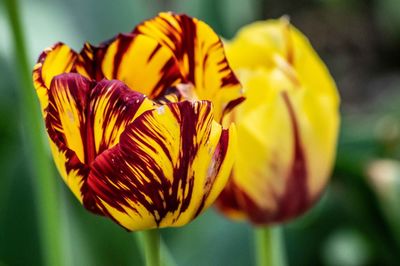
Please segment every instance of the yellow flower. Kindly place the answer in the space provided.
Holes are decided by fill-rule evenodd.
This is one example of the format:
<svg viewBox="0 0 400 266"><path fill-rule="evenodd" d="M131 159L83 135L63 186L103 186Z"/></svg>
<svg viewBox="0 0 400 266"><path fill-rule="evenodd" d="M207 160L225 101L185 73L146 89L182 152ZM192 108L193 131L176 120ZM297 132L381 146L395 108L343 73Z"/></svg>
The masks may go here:
<svg viewBox="0 0 400 266"><path fill-rule="evenodd" d="M221 41L211 28L203 22L185 15L162 13L156 17L140 24L130 34L121 34L99 46L85 44L80 53L76 53L67 46L59 43L44 51L33 71L34 84L38 94L55 163L63 179L75 195L89 211L108 217L130 231L160 227L184 225L193 219L214 202L226 183L233 163L235 132L234 126L224 129L220 124L226 113L243 99L240 85L227 63Z"/></svg>
<svg viewBox="0 0 400 266"><path fill-rule="evenodd" d="M233 110L228 119L236 123L238 138L238 153L233 169L230 181L218 199L216 206L231 218L246 218L256 224L266 224L282 222L297 217L311 207L319 197L324 189L330 176L335 157L339 123L339 96L334 82L327 69L314 50L305 36L292 26L286 18L281 19L257 22L242 28L234 39L226 45L228 60L244 87L246 101Z"/></svg>

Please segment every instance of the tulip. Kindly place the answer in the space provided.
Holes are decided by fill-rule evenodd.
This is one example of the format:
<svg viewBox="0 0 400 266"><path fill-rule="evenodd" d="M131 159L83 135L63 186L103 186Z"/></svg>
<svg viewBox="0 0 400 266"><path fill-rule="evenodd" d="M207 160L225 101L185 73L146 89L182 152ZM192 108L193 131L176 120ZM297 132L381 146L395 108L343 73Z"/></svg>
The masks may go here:
<svg viewBox="0 0 400 266"><path fill-rule="evenodd" d="M326 186L334 163L339 124L339 98L336 86L326 67L316 53L305 36L290 24L286 18L257 22L242 28L233 40L226 44L227 59L243 85L246 101L230 113L226 120L236 124L238 139L237 157L232 170L230 181L217 200L217 207L227 216L236 219L246 219L259 226L286 222L299 216L315 204Z"/></svg>
<svg viewBox="0 0 400 266"><path fill-rule="evenodd" d="M213 203L227 182L234 158L235 138L235 127L231 125L223 128L221 124L226 114L243 99L240 84L228 65L221 41L211 28L203 22L191 17L169 13L161 13L156 17L141 23L131 33L118 35L111 40L96 46L86 43L79 54L63 43L58 43L43 52L33 70L34 83L41 105L54 161L64 181L87 210L107 217L128 230L137 230L184 225L196 217Z"/></svg>

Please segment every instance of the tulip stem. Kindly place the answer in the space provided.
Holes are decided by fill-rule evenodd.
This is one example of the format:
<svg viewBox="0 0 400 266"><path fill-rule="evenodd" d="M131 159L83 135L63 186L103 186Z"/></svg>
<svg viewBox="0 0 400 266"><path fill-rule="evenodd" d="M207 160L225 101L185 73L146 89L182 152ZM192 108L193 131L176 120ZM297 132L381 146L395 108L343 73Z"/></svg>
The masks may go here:
<svg viewBox="0 0 400 266"><path fill-rule="evenodd" d="M43 128L38 105L32 84L31 72L28 58L17 0L5 0L5 7L14 43L14 56L17 69L20 90L16 91L19 98L20 115L23 126L23 137L25 146L26 158L29 158L28 162L33 176L35 192L39 213L40 235L44 260L44 265L63 265L62 252L62 243L60 235L60 215L59 211L57 193L55 193L56 185L46 146L45 139L43 136Z"/></svg>
<svg viewBox="0 0 400 266"><path fill-rule="evenodd" d="M158 229L154 229L152 230L146 230L142 232L142 238L144 249L146 263L144 264L147 266L160 266L160 234Z"/></svg>
<svg viewBox="0 0 400 266"><path fill-rule="evenodd" d="M171 253L166 244L163 240L161 236L160 239L160 252L161 266L176 266L177 264L173 257L172 257ZM143 236L141 232L137 233L133 233L138 246L140 252L144 260L145 258L145 253L143 245Z"/></svg>
<svg viewBox="0 0 400 266"><path fill-rule="evenodd" d="M286 264L284 248L282 228L276 227L260 227L254 228L255 244L255 251L256 265L261 266L285 266Z"/></svg>

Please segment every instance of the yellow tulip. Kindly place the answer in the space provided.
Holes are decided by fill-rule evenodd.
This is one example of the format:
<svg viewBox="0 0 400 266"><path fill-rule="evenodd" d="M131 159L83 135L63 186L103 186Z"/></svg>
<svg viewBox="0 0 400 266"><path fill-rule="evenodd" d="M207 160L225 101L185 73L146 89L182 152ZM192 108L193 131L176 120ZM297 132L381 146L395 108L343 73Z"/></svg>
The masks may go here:
<svg viewBox="0 0 400 266"><path fill-rule="evenodd" d="M203 22L191 17L169 13L162 13L156 17L140 24L130 34L121 34L99 46L85 44L81 52L77 53L64 44L59 43L44 51L33 71L34 83L40 102L54 160L62 178L82 204L90 211L108 217L128 230L137 230L171 226L181 226L192 220L213 203L227 182L234 158L235 132L233 125L225 128L220 124L226 113L242 100L240 84L228 65L221 41L211 28Z"/></svg>
<svg viewBox="0 0 400 266"><path fill-rule="evenodd" d="M228 60L243 86L246 100L229 115L228 120L236 123L238 138L238 152L229 183L218 199L217 206L223 213L232 218L249 219L252 223L261 225L284 222L300 215L310 208L320 196L326 186L330 176L335 157L339 123L339 96L334 82L326 67L314 50L305 36L290 24L286 18L259 22L243 27L232 41L225 43Z"/></svg>

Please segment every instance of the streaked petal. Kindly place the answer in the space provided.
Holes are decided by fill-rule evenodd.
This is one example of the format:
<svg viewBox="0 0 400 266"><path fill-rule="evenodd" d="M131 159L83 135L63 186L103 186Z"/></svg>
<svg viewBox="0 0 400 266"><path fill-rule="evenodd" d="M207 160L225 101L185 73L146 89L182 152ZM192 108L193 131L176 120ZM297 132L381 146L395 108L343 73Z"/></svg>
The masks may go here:
<svg viewBox="0 0 400 266"><path fill-rule="evenodd" d="M193 219L212 203L221 191L227 181L233 161L233 151L235 138L234 127L224 131L221 126L213 120L211 102L190 102L186 101L178 103L172 103L147 112L138 117L123 133L117 146L104 152L94 161L88 181L91 193L95 197L96 207L127 229L136 230L158 227L183 225Z"/></svg>
<svg viewBox="0 0 400 266"><path fill-rule="evenodd" d="M117 144L121 134L127 125L143 112L153 108L153 103L143 95L133 91L120 82L104 80L98 83L89 80L78 74L70 73L57 76L52 81L49 92L49 105L46 120L46 126L51 142L52 151L59 171L73 191L81 199L80 190L87 176L83 175L82 171L87 173L87 168L97 155L109 148ZM79 178L69 178L71 169L75 170L72 174L79 172Z"/></svg>
<svg viewBox="0 0 400 266"><path fill-rule="evenodd" d="M38 95L42 109L43 114L48 105L48 91L50 87L51 82L54 77L62 73L69 72L71 69L77 56L77 54L70 48L66 45L62 43L58 43L43 51L39 57L38 61L33 70L33 75L34 85Z"/></svg>
<svg viewBox="0 0 400 266"><path fill-rule="evenodd" d="M143 95L133 91L119 81L113 80L109 81L105 80L97 83L89 80L79 74L71 73L58 76L54 79L50 88L49 97L50 104L48 114L46 120L47 128L52 128L57 136L50 136L55 141L61 142L76 153L81 162L90 163L96 155L116 144L120 135L127 125L143 112L153 108L153 103Z"/></svg>
<svg viewBox="0 0 400 266"><path fill-rule="evenodd" d="M77 74L63 74L54 78L51 84L49 92L49 103L48 112L46 118L46 127L50 137L56 144L60 143L75 152L81 162L86 163L85 157L87 152L85 152L86 146L90 144L84 140L86 140L86 111L89 100L91 89L95 84L89 80Z"/></svg>
<svg viewBox="0 0 400 266"><path fill-rule="evenodd" d="M77 57L75 63L74 67L74 71L90 79L99 81L103 79L104 75L101 69L101 65L104 57L104 55L107 49L108 45L107 43L100 44L99 46L95 46L88 43L85 43L83 47Z"/></svg>
<svg viewBox="0 0 400 266"><path fill-rule="evenodd" d="M89 128L93 130L95 154L99 154L105 150L116 145L119 141L120 136L127 126L131 123L141 114L146 111L154 108L153 102L147 99L147 97L142 94L133 91L121 82L116 80L109 81L107 80L103 80L97 84L90 94L90 103L89 108L90 112L87 117L88 121L91 125Z"/></svg>
<svg viewBox="0 0 400 266"><path fill-rule="evenodd" d="M157 41L161 46L166 47L171 51L179 64L179 68L184 78L183 83L192 83L196 91L197 98L203 100L209 100L213 102L215 109L215 119L220 122L222 114L240 102L239 98L243 99L239 82L230 68L226 59L222 43L218 36L208 25L201 21L185 15L180 15L169 13L160 13L158 16L137 26L133 33L148 36Z"/></svg>
<svg viewBox="0 0 400 266"><path fill-rule="evenodd" d="M166 48L161 46L158 42L151 38L143 35L136 36L133 34L121 34L113 39L97 47L86 43L79 55L76 65L75 70L79 73L85 76L96 80L100 80L104 78L111 79L117 79L123 82L132 89L153 98L160 96L165 90L179 83L182 79L181 74L173 54Z"/></svg>
<svg viewBox="0 0 400 266"><path fill-rule="evenodd" d="M82 187L87 179L89 172L89 168L79 160L74 151L71 150L61 143L58 142L57 145L50 137L49 139L50 147L56 167L62 178L81 203L83 200L82 191Z"/></svg>

